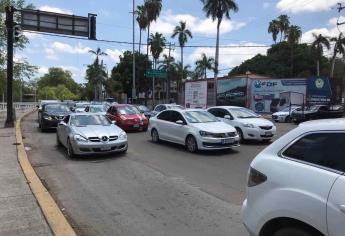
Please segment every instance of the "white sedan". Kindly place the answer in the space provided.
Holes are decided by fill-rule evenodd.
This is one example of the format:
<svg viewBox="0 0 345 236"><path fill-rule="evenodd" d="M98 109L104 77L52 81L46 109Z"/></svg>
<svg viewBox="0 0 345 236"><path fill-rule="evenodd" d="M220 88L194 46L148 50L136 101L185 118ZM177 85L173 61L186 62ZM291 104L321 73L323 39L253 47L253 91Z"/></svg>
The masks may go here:
<svg viewBox="0 0 345 236"><path fill-rule="evenodd" d="M246 108L234 106L219 106L213 107L208 109L208 113L209 112L220 119L222 121L226 123L235 127L240 137L240 141L247 140L269 141L273 138L276 133L276 126L270 121L261 117L254 112Z"/></svg>
<svg viewBox="0 0 345 236"><path fill-rule="evenodd" d="M284 122L289 123L291 120L291 114L296 110L301 110L301 107L299 106L290 106L292 107L288 107L280 111L276 112L272 114L272 120L274 120L276 122Z"/></svg>
<svg viewBox="0 0 345 236"><path fill-rule="evenodd" d="M167 110L163 111L156 116L150 119L149 130L153 142L158 142L162 140L185 145L189 152L195 152L199 150L207 150L228 149L234 147L239 146L239 137L234 127L218 120L218 119L206 111L197 109L189 109L187 110Z"/></svg>
<svg viewBox="0 0 345 236"><path fill-rule="evenodd" d="M345 119L334 119L305 122L276 141L259 154L250 165L247 186L247 195L242 207L242 218L245 225L251 235L256 236L266 235L271 236L345 236L345 153Z"/></svg>

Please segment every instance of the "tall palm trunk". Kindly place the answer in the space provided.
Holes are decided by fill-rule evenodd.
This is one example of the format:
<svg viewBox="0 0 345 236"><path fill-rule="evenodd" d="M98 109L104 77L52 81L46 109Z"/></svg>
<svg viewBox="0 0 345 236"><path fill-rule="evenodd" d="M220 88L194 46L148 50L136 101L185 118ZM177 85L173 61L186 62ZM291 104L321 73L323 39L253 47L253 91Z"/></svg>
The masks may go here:
<svg viewBox="0 0 345 236"><path fill-rule="evenodd" d="M182 66L181 75L181 82L184 78L183 79L184 76L184 71L183 56L183 46L181 46L181 68Z"/></svg>
<svg viewBox="0 0 345 236"><path fill-rule="evenodd" d="M139 56L141 52L141 41L142 35L142 31L140 28L140 30L139 33L140 31L139 36L139 47L138 52L139 50Z"/></svg>
<svg viewBox="0 0 345 236"><path fill-rule="evenodd" d="M332 61L330 73L330 78L333 78L334 74L335 63L336 59L336 54L334 54L332 58Z"/></svg>
<svg viewBox="0 0 345 236"><path fill-rule="evenodd" d="M317 61L317 76L320 76L320 62L318 58Z"/></svg>
<svg viewBox="0 0 345 236"><path fill-rule="evenodd" d="M219 42L220 26L222 19L220 18L218 18L217 27L216 45L215 60L214 80L214 105L218 105L216 103L217 92L217 88L218 72L219 54Z"/></svg>
<svg viewBox="0 0 345 236"><path fill-rule="evenodd" d="M294 75L294 47L295 46L291 45L291 53L290 57L291 55L290 61L291 59L290 72L292 78Z"/></svg>
<svg viewBox="0 0 345 236"><path fill-rule="evenodd" d="M207 79L207 68L205 66L204 73L204 79Z"/></svg>
<svg viewBox="0 0 345 236"><path fill-rule="evenodd" d="M146 51L147 58L147 62L146 69L148 69L149 57L149 38L150 28L150 24L148 24L147 27L147 53ZM148 89L149 91L148 87L145 92L145 105L147 105L148 95ZM148 80L147 77L146 80Z"/></svg>

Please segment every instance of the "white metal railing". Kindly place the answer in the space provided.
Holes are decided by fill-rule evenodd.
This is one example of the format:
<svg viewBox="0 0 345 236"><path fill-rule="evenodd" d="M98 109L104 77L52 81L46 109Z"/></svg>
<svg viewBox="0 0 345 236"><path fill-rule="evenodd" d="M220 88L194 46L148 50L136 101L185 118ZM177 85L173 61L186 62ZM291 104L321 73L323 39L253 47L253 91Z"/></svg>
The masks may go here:
<svg viewBox="0 0 345 236"><path fill-rule="evenodd" d="M12 104L15 109L23 110L28 109L34 109L36 107L37 103L33 102L16 102ZM0 103L0 111L6 111L7 109L7 103Z"/></svg>

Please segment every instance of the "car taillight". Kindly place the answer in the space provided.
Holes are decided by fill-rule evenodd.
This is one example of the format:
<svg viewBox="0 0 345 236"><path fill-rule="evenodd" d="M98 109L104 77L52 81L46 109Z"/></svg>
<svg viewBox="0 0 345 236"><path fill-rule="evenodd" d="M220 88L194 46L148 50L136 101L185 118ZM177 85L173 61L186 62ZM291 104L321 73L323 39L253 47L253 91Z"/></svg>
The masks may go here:
<svg viewBox="0 0 345 236"><path fill-rule="evenodd" d="M250 166L248 177L248 187L251 187L259 185L259 184L263 183L267 180L267 176L255 169L251 167Z"/></svg>

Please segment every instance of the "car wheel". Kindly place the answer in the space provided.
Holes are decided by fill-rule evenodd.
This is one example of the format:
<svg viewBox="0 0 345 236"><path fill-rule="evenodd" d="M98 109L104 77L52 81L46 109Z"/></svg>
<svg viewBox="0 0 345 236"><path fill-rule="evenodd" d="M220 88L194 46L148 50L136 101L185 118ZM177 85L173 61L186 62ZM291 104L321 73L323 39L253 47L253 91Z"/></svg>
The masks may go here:
<svg viewBox="0 0 345 236"><path fill-rule="evenodd" d="M288 227L280 229L275 232L274 232L272 236L321 236L321 234L317 232L310 232L312 231L307 228L301 227Z"/></svg>
<svg viewBox="0 0 345 236"><path fill-rule="evenodd" d="M290 115L289 117L288 115L285 119L286 124L287 123L290 123L291 121Z"/></svg>
<svg viewBox="0 0 345 236"><path fill-rule="evenodd" d="M242 143L244 141L243 134L242 130L240 128L236 128L236 130L239 136L239 142Z"/></svg>
<svg viewBox="0 0 345 236"><path fill-rule="evenodd" d="M62 145L62 144L59 138L58 133L56 133L56 142L58 147L61 147Z"/></svg>
<svg viewBox="0 0 345 236"><path fill-rule="evenodd" d="M192 135L189 135L186 140L186 147L189 152L194 153L198 151L198 148L197 143L195 139Z"/></svg>
<svg viewBox="0 0 345 236"><path fill-rule="evenodd" d="M73 159L75 156L72 145L69 139L67 141L67 158L69 159Z"/></svg>
<svg viewBox="0 0 345 236"><path fill-rule="evenodd" d="M151 132L151 137L153 142L157 143L161 140L159 140L159 135L157 130L155 129L154 128Z"/></svg>

